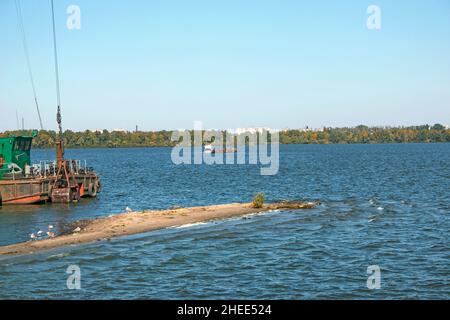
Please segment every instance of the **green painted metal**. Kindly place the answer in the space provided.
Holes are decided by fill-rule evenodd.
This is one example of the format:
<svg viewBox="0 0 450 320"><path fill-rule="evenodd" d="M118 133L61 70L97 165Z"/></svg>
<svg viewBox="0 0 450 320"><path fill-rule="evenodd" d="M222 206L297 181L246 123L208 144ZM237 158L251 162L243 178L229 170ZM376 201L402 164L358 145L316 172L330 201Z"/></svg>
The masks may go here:
<svg viewBox="0 0 450 320"><path fill-rule="evenodd" d="M0 138L0 180L2 180L4 174L9 172L11 170L7 167L11 164L16 164L24 171L26 165L30 165L30 152L31 148L32 140L35 135L33 133L32 136L13 136L4 138Z"/></svg>

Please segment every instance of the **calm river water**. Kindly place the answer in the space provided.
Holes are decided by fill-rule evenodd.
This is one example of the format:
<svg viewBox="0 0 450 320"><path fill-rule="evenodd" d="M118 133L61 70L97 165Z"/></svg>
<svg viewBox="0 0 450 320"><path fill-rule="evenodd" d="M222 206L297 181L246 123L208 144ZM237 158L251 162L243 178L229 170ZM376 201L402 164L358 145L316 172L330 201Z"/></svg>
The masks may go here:
<svg viewBox="0 0 450 320"><path fill-rule="evenodd" d="M251 298L258 299L350 298L371 299L413 298L450 299L450 254L450 144L348 145L281 145L280 150L280 170L276 176L262 176L256 165L173 165L170 158L171 148L124 149L84 149L67 151L67 157L86 159L101 176L103 191L98 198L72 205L4 206L0 211L0 245L29 240L29 234L52 223L56 228L74 220L108 215L121 212L128 206L135 210L167 208L174 205L189 206L249 201L256 192L264 192L269 200L286 199L319 199L323 203L314 210L272 212L159 231L17 257L0 258L0 298L110 299L142 298L161 299ZM66 285L68 265L78 265L81 270L81 290L69 290ZM381 289L369 290L366 285L369 265L378 265L381 269ZM53 150L37 150L32 153L33 160L54 159Z"/></svg>

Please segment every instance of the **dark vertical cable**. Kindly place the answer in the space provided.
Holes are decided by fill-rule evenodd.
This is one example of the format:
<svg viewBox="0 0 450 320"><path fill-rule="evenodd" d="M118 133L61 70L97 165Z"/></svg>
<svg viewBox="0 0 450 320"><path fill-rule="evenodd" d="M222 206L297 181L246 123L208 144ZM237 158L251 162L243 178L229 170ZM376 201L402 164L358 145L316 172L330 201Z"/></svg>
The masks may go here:
<svg viewBox="0 0 450 320"><path fill-rule="evenodd" d="M63 134L61 120L62 122L61 112L60 91L59 78L58 59L57 50L56 33L55 20L54 9L54 5L53 0L51 0L52 17L53 35L54 52L55 64L56 89L57 97L57 120L59 128L60 141L63 141Z"/></svg>

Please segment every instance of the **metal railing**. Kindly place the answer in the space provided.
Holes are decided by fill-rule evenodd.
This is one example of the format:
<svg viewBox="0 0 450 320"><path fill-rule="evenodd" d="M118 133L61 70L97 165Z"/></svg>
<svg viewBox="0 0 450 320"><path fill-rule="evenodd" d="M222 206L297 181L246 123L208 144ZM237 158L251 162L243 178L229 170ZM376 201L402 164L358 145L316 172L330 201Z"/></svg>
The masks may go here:
<svg viewBox="0 0 450 320"><path fill-rule="evenodd" d="M31 166L39 175L45 177L52 176L56 176L57 172L57 164L55 160L43 160ZM81 174L91 172L91 168L87 167L87 161L85 160L70 159L67 160L69 171L75 174Z"/></svg>
<svg viewBox="0 0 450 320"><path fill-rule="evenodd" d="M9 175L8 178L12 178L12 180L16 180L16 176L35 177L41 177L45 178L50 177L56 177L58 169L56 160L42 160L18 172L14 170L18 166L11 167L14 163L0 163L0 176ZM71 159L67 160L69 171L72 172L76 175L89 173L93 171L93 169L87 166L87 160L82 160Z"/></svg>
<svg viewBox="0 0 450 320"><path fill-rule="evenodd" d="M12 175L12 179L15 180L17 174L18 175L22 175L23 173L22 169L18 168L21 170L19 172L15 172L17 171L13 170L19 167L15 164L13 163L0 163L0 176L1 174L3 178L5 174L10 174ZM6 169L5 167L6 165Z"/></svg>

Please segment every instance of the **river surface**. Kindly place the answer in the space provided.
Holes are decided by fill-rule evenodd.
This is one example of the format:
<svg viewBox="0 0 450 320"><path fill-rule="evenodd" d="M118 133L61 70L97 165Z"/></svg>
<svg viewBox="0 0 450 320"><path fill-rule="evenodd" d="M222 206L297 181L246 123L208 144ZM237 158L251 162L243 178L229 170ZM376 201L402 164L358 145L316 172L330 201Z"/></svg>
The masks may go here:
<svg viewBox="0 0 450 320"><path fill-rule="evenodd" d="M289 199L321 200L322 204L313 210L276 211L230 219L168 229L16 257L0 257L0 299L38 299L231 299L450 299L450 254L450 144L345 145L280 145L280 169L276 176L261 176L257 165L175 165L171 163L170 148L121 149L89 149L67 150L67 157L86 159L101 176L103 191L96 199L87 199L72 205L4 206L0 211L0 245L29 240L30 234L53 224L56 231L71 221L124 212L127 206L135 210L168 208L172 206L191 206L250 201L255 192L264 192L268 200ZM81 269L81 290L67 289L67 267L75 264ZM368 266L379 266L381 273L380 289L367 288ZM34 161L54 158L53 150L34 150L31 155Z"/></svg>

